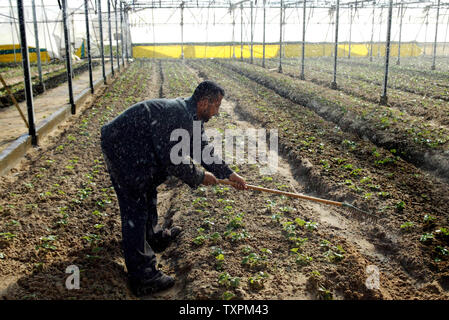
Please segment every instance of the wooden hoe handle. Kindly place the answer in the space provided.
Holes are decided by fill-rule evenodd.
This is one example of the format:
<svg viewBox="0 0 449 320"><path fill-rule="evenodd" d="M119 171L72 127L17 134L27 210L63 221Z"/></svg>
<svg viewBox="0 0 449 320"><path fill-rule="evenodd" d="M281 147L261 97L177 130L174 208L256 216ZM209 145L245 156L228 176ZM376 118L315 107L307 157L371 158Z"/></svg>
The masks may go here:
<svg viewBox="0 0 449 320"><path fill-rule="evenodd" d="M282 191L273 189L265 188L246 184L247 188L253 190L266 192L283 195L295 198L297 198L319 202L331 205L339 206L343 206L343 204L344 203L335 201L318 198L304 195L300 194ZM222 184L234 186L234 184L232 181L220 179L217 179L220 184Z"/></svg>

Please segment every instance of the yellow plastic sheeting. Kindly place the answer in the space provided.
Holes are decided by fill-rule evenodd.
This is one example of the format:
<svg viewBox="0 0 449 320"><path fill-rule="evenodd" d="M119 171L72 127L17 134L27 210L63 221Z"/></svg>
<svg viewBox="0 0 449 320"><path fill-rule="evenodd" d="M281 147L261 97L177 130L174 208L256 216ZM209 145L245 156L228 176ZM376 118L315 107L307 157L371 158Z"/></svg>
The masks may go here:
<svg viewBox="0 0 449 320"><path fill-rule="evenodd" d="M181 58L183 48L185 58L231 58L233 57L240 58L243 52L243 58L251 58L251 45L243 45L243 51L241 45L211 45L207 46L203 45L166 45L143 45L133 47L133 58ZM309 57L332 56L334 49L334 45L330 43L326 44L305 44L305 56ZM401 56L420 56L423 50L414 43L401 44ZM293 57L301 57L302 53L302 44L287 44L283 46L284 56L288 58ZM357 44L351 44L351 56L368 57L370 52L370 44ZM279 57L279 45L269 44L265 46L265 58L271 58ZM263 58L263 45L256 43L253 47L253 58ZM349 48L349 43L338 45L338 57L348 56ZM380 49L380 55L384 57L385 51L385 45L373 44L373 56L376 56ZM398 52L398 44L392 44L390 47L390 55L395 56Z"/></svg>
<svg viewBox="0 0 449 320"><path fill-rule="evenodd" d="M20 45L0 45L0 63L21 62L22 58ZM30 62L36 62L37 60L36 47L29 47L29 58ZM41 49L40 55L41 57L41 61L50 61L50 58L46 49ZM14 54L15 51L15 56Z"/></svg>

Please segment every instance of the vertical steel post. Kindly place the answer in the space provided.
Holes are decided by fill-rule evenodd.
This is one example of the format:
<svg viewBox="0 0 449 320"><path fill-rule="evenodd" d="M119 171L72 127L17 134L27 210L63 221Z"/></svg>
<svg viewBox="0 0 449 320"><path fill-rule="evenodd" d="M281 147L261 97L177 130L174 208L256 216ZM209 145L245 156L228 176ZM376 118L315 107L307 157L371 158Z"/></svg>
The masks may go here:
<svg viewBox="0 0 449 320"><path fill-rule="evenodd" d="M125 63L124 60L124 49L123 32L123 13L122 4L121 0L120 1L120 26L121 48L121 53L122 65L123 67Z"/></svg>
<svg viewBox="0 0 449 320"><path fill-rule="evenodd" d="M282 38L283 26L282 28L283 20L283 0L281 0L280 7L280 34L279 53L279 63L278 72L281 73L283 72L282 67Z"/></svg>
<svg viewBox="0 0 449 320"><path fill-rule="evenodd" d="M333 89L337 89L337 84L336 80L337 72L337 68L338 48L338 36L339 16L339 0L337 0L336 9L335 38L334 58L334 66L333 77L333 81L331 84L331 88Z"/></svg>
<svg viewBox="0 0 449 320"><path fill-rule="evenodd" d="M263 0L263 54L262 67L265 68L265 47L266 29L266 0Z"/></svg>
<svg viewBox="0 0 449 320"><path fill-rule="evenodd" d="M353 16L353 5L351 5L350 8L350 23L349 38L349 42L348 55L348 59L352 58L351 57L351 44L352 32Z"/></svg>
<svg viewBox="0 0 449 320"><path fill-rule="evenodd" d="M25 92L27 108L28 116L29 134L32 140L32 145L37 146L37 136L36 132L34 115L33 96L31 79L29 59L29 54L26 36L26 31L24 11L23 0L17 0L17 6L19 22L20 38L23 71L24 75Z"/></svg>
<svg viewBox="0 0 449 320"><path fill-rule="evenodd" d="M241 13L241 55L240 57L243 62L243 4L240 5Z"/></svg>
<svg viewBox="0 0 449 320"><path fill-rule="evenodd" d="M372 20L371 41L370 39L370 57L369 61L372 62L373 60L373 40L374 34L375 16L375 1L373 1L373 5Z"/></svg>
<svg viewBox="0 0 449 320"><path fill-rule="evenodd" d="M398 55L396 64L399 65L400 65L400 58L401 40L402 30L403 12L403 3L401 3L400 10L400 24L399 33L398 50Z"/></svg>
<svg viewBox="0 0 449 320"><path fill-rule="evenodd" d="M438 0L437 7L437 12L435 30L435 38L433 48L433 58L432 63L431 70L435 70L436 68L435 63L436 58L437 40L438 28L439 18L440 0Z"/></svg>
<svg viewBox="0 0 449 320"><path fill-rule="evenodd" d="M127 63L129 63L129 41L130 43L129 39L128 16L128 8L126 7L124 7L124 12L125 30L125 52Z"/></svg>
<svg viewBox="0 0 449 320"><path fill-rule="evenodd" d="M42 68L40 51L39 40L38 29L37 18L36 13L35 0L32 0L32 8L33 14L34 28L35 36L36 52L38 69L39 81L39 82L45 92L45 85L43 79Z"/></svg>
<svg viewBox="0 0 449 320"><path fill-rule="evenodd" d="M379 58L381 54L381 49L380 45L381 41L381 30L383 15L383 7L381 6L380 16L379 23L379 33L378 44L378 48L377 57Z"/></svg>
<svg viewBox="0 0 449 320"><path fill-rule="evenodd" d="M447 36L448 31L449 27L449 15L448 17L446 27L445 35L444 40L443 51L443 55L445 55L446 48Z"/></svg>
<svg viewBox="0 0 449 320"><path fill-rule="evenodd" d="M304 0L303 3L303 20L302 47L301 67L300 79L303 80L305 80L304 70L305 64L305 37L306 19L306 0Z"/></svg>
<svg viewBox="0 0 449 320"><path fill-rule="evenodd" d="M184 24L184 14L183 16L184 10L184 2L181 2L181 24L180 22L181 28L181 59L184 60L184 36L183 38L184 30L183 28Z"/></svg>
<svg viewBox="0 0 449 320"><path fill-rule="evenodd" d="M14 18L14 13L12 5L11 0L10 1L10 9L11 17L12 17L10 21L11 33L13 45L14 63L18 62L17 61L16 54L15 42L14 35L14 29L15 28L16 28ZM13 29L13 24L14 22L14 27ZM18 40L19 42L21 41L19 40Z"/></svg>
<svg viewBox="0 0 449 320"><path fill-rule="evenodd" d="M102 0L98 0L98 17L99 23L100 43L100 50L102 65L102 72L104 84L107 84L107 81L105 67L104 48L103 35L102 20L101 1Z"/></svg>
<svg viewBox="0 0 449 320"><path fill-rule="evenodd" d="M117 69L119 73L120 71L120 66L119 43L119 39L118 34L119 36L118 29L118 17L117 12L118 14L117 0L115 0L115 21L115 27L116 31L115 35L116 39L116 51Z"/></svg>
<svg viewBox="0 0 449 320"><path fill-rule="evenodd" d="M234 60L236 58L235 53L235 12L234 7L233 9L231 5L232 15L233 22L232 37L232 51L233 53L232 56Z"/></svg>
<svg viewBox="0 0 449 320"><path fill-rule="evenodd" d="M109 41L110 51L110 55L111 73L113 77L114 75L113 57L112 40L112 36L111 19L111 15L110 0L107 1L108 7L108 23Z"/></svg>
<svg viewBox="0 0 449 320"><path fill-rule="evenodd" d="M427 53L427 38L429 19L429 15L430 7L429 7L426 14L425 33L424 46L424 50L423 55L425 56Z"/></svg>
<svg viewBox="0 0 449 320"><path fill-rule="evenodd" d="M65 48L66 61L67 77L69 93L69 102L71 106L71 113L74 114L76 113L76 106L74 102L73 94L72 79L72 69L71 60L70 37L67 22L67 4L66 0L62 0L62 4L63 26L64 30Z"/></svg>
<svg viewBox="0 0 449 320"><path fill-rule="evenodd" d="M393 0L390 0L389 3L388 21L387 30L386 54L385 55L385 72L383 84L383 93L380 99L380 104L385 105L387 104L387 90L388 74L389 64L390 48L391 30L392 18L392 14Z"/></svg>
<svg viewBox="0 0 449 320"><path fill-rule="evenodd" d="M92 95L94 92L93 78L92 71L92 59L91 54L90 33L89 23L88 12L88 0L84 0L85 14L86 29L87 47L88 64L89 80L89 82Z"/></svg>
<svg viewBox="0 0 449 320"><path fill-rule="evenodd" d="M251 29L251 59L250 63L253 64L253 1L251 1L251 17L250 21L251 25L250 31Z"/></svg>

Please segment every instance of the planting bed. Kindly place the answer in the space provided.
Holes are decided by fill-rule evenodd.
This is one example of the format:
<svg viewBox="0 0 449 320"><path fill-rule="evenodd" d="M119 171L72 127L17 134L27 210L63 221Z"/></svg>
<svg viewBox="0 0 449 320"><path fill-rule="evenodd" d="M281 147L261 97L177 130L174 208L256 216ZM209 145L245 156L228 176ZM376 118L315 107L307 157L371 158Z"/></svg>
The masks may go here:
<svg viewBox="0 0 449 320"><path fill-rule="evenodd" d="M387 90L388 101L387 105L399 110L404 113L416 116L424 122L432 122L447 127L449 123L449 97L446 92L436 97L432 97L430 88L442 91L447 91L449 88L447 84L449 79L449 75L438 84L434 79L423 77L417 79L416 75L405 74L402 78L401 85ZM363 99L365 101L375 103L379 103L382 90L383 73L379 69L377 73L371 69L378 69L369 65L363 66L359 64L355 65L339 62L337 77L337 82L338 90L348 95ZM305 79L321 86L330 87L333 80L332 65L321 60L307 60L307 64L305 67ZM300 66L297 61L290 60L285 64L283 64L283 73L295 78L299 78L300 70ZM390 71L389 84L398 80L401 75ZM274 61L266 61L267 68L274 68L278 63ZM417 90L419 85L423 88Z"/></svg>
<svg viewBox="0 0 449 320"><path fill-rule="evenodd" d="M424 122L421 118L407 114L395 108L380 105L361 100L355 97L308 82L292 78L286 75L277 73L261 67L240 62L229 61L217 63L273 90L282 96L294 102L305 106L338 125L343 130L356 133L361 137L370 140L375 144L388 150L394 150L395 154L418 166L434 172L447 180L449 179L449 151L449 132L447 128L431 122Z"/></svg>
<svg viewBox="0 0 449 320"><path fill-rule="evenodd" d="M448 185L399 157L399 151L385 149L340 128L308 108L243 75L244 63L238 73L234 65L194 60L183 63L177 61L135 61L105 92L100 92L91 107L65 125L38 150L34 150L10 176L0 179L0 295L10 299L134 299L127 287L121 248L120 218L117 201L104 165L99 145L99 128L134 102L149 98L190 96L198 83L206 78L218 81L227 91L218 116L209 121L205 128L227 129L278 128L280 155L278 173L270 175L262 173L258 164L232 164L233 168L251 184L349 202L369 211L378 217L378 223L370 223L339 208L253 191L238 191L226 186L202 187L193 190L173 177L159 187L159 214L164 225L180 225L184 230L174 244L158 257L159 267L178 280L172 289L145 298L158 299L449 299L448 238ZM66 267L76 264L81 271L80 290L65 289ZM368 289L365 283L373 267L380 271L379 287Z"/></svg>

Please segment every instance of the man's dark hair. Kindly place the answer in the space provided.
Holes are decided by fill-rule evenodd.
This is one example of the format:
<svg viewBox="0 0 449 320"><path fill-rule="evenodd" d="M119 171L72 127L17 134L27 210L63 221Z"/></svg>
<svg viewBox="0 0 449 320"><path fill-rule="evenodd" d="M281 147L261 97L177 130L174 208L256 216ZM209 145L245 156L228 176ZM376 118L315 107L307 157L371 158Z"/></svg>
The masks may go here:
<svg viewBox="0 0 449 320"><path fill-rule="evenodd" d="M223 88L213 81L209 80L205 80L198 85L193 94L194 99L197 101L202 100L200 99L206 98L210 101L217 99L218 95L220 95L224 96L225 92Z"/></svg>

